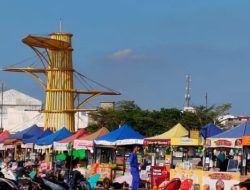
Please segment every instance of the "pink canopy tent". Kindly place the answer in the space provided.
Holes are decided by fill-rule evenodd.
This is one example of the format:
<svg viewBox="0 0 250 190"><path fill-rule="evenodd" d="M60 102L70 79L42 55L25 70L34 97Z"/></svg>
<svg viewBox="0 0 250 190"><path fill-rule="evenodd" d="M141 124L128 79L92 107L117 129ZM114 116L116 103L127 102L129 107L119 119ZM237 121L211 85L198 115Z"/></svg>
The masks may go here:
<svg viewBox="0 0 250 190"><path fill-rule="evenodd" d="M89 134L88 133L86 129L81 129L79 130L74 134L68 137L57 142L54 142L53 145L55 150L67 150L67 144L73 142L74 140L85 136Z"/></svg>

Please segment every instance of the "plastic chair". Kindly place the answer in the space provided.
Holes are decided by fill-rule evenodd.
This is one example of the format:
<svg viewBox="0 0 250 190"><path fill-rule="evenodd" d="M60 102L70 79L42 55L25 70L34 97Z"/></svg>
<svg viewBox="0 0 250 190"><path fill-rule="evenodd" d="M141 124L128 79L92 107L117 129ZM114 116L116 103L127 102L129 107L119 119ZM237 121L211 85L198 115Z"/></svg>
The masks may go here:
<svg viewBox="0 0 250 190"><path fill-rule="evenodd" d="M193 184L193 180L191 179L186 179L181 183L180 190L190 190L192 188Z"/></svg>
<svg viewBox="0 0 250 190"><path fill-rule="evenodd" d="M181 180L178 178L174 178L162 189L165 190L179 190L179 189L181 185Z"/></svg>
<svg viewBox="0 0 250 190"><path fill-rule="evenodd" d="M98 181L100 177L100 174L96 174L92 175L91 177L89 177L87 181L89 182L91 189L95 189L96 184Z"/></svg>

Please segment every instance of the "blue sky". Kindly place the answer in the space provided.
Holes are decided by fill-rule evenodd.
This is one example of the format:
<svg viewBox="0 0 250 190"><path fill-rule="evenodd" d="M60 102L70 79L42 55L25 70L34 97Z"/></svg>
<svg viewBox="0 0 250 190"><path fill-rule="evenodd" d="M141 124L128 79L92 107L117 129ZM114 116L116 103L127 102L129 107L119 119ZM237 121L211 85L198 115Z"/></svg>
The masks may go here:
<svg viewBox="0 0 250 190"><path fill-rule="evenodd" d="M89 106L96 105L98 101L134 100L141 107L147 109L158 109L162 107L173 107L182 108L184 103L185 81L185 74L192 74L191 92L192 98L191 102L195 105L205 104L205 93L208 92L208 104L232 103L232 113L238 115L250 115L250 87L249 83L250 59L250 1L214 0L207 1L203 0L160 0L156 1L142 0L128 0L86 1L82 0L68 1L64 0L56 1L21 1L5 0L0 3L0 54L1 58L0 67L15 64L35 55L31 49L22 43L21 39L28 34L45 35L59 30L59 20L62 19L62 31L74 33L73 44L74 48L73 57L75 69L93 79L111 88L121 92L123 96L115 97L107 97L99 98ZM7 88L14 88L40 99L44 99L44 93L36 81L22 73L9 73L1 72L0 81L4 82ZM24 61L24 65L29 65L29 61Z"/></svg>

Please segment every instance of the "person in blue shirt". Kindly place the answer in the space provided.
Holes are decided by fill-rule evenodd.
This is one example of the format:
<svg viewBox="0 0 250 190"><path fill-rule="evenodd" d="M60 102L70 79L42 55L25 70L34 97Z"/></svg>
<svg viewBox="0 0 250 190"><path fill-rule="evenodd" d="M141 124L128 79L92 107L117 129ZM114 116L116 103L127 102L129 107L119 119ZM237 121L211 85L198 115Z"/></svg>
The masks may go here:
<svg viewBox="0 0 250 190"><path fill-rule="evenodd" d="M139 149L138 145L133 147L133 152L131 154L129 158L130 167L130 171L132 176L132 189L130 190L138 190L140 181L139 170L139 165L137 157L137 153Z"/></svg>

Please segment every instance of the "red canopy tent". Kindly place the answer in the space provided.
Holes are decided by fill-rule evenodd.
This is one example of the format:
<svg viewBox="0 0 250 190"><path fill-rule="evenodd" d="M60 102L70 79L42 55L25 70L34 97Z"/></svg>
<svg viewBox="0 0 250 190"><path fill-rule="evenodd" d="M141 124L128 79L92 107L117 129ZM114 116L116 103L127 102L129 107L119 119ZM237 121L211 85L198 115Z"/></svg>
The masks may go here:
<svg viewBox="0 0 250 190"><path fill-rule="evenodd" d="M58 143L66 143L73 142L73 140L77 139L84 136L88 135L88 133L86 129L81 129L79 130L74 134L62 140L58 141Z"/></svg>
<svg viewBox="0 0 250 190"><path fill-rule="evenodd" d="M10 134L9 131L6 130L4 131L0 134L0 142L2 142L7 138L11 135Z"/></svg>

